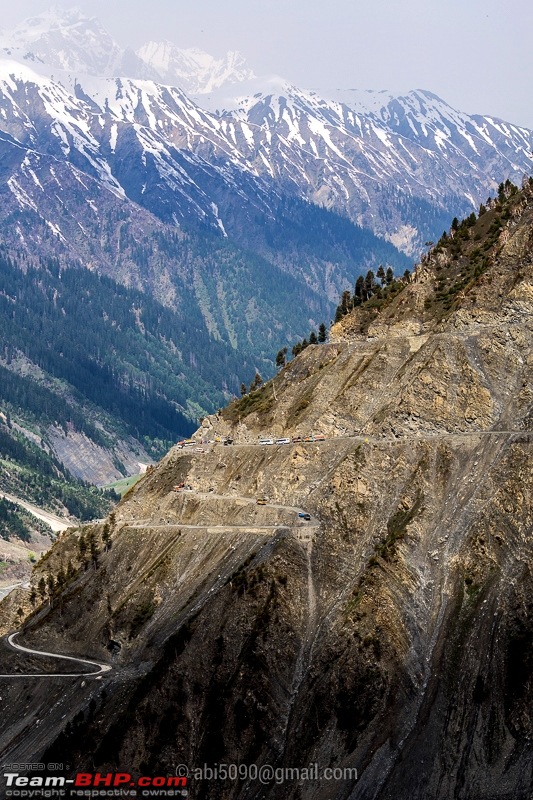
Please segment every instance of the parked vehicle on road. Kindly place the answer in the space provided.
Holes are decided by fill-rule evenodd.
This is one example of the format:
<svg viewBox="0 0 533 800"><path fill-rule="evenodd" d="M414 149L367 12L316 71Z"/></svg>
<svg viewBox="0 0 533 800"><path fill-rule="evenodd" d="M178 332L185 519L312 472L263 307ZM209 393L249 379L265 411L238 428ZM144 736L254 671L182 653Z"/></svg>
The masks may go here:
<svg viewBox="0 0 533 800"><path fill-rule="evenodd" d="M298 517L303 519L307 521L309 521L311 520L311 516L309 513L303 512L299 512L298 515Z"/></svg>
<svg viewBox="0 0 533 800"><path fill-rule="evenodd" d="M265 498L257 498L256 500L256 504L261 505L266 505L267 503L267 499Z"/></svg>
<svg viewBox="0 0 533 800"><path fill-rule="evenodd" d="M291 439L285 437L283 438L276 439L276 444L286 444L290 443Z"/></svg>

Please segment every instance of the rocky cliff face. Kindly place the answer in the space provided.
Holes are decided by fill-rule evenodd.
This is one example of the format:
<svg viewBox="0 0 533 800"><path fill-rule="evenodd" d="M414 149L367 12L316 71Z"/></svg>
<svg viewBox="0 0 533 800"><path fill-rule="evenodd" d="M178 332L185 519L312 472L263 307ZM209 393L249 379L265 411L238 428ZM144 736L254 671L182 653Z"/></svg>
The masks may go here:
<svg viewBox="0 0 533 800"><path fill-rule="evenodd" d="M394 297L361 306L334 327L330 344L309 347L269 384L205 421L196 439L234 434L235 445L204 445L205 452L174 449L124 499L108 523L112 545L106 548L103 525L64 534L35 575L56 574L70 561L76 573L27 622L22 639L32 647L104 659L114 668L98 682L89 679L5 680L5 725L0 740L6 761L63 760L78 768L173 774L176 764L235 763L358 768L358 779L272 783L189 780L191 798L301 798L526 800L532 791L533 622L532 531L533 514L532 423L533 199L529 183L522 192L509 192L480 218L440 242L409 284ZM80 567L80 539L92 537L101 549L93 566ZM312 433L326 438L278 445L258 445L260 436L306 437ZM6 652L10 665L25 671L21 655ZM301 509L312 515L309 522L297 517ZM172 490L183 481L193 490Z"/></svg>

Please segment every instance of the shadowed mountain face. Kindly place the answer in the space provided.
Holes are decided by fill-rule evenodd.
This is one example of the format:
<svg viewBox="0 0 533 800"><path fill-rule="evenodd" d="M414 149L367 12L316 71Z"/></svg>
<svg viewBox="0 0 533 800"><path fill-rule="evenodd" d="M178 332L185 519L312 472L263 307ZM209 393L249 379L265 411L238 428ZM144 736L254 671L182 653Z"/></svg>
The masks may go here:
<svg viewBox="0 0 533 800"><path fill-rule="evenodd" d="M176 766L228 763L357 768L359 779L272 783L189 780L193 798L299 798L527 800L532 788L532 463L533 195L529 183L521 193L508 189L484 215L440 241L402 291L365 302L333 327L329 344L306 347L271 383L205 420L196 439L231 435L236 444L173 450L137 484L106 523L64 534L32 579L51 573L58 588L28 620L20 641L33 648L107 661L114 669L100 680L5 680L5 725L0 741L5 761L64 760L77 769L128 770L136 774L173 774ZM30 603L21 593L3 606L6 620L21 603L29 613ZM258 444L266 436L303 439L285 444ZM70 561L71 578L58 578Z"/></svg>

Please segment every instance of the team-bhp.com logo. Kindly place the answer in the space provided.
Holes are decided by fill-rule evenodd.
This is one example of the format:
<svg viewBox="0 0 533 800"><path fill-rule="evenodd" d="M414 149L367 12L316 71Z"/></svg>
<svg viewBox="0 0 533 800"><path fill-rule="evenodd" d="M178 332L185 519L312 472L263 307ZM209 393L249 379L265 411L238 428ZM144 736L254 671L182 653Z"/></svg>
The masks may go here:
<svg viewBox="0 0 533 800"><path fill-rule="evenodd" d="M15 772L7 772L3 774L6 782L6 798L68 797L162 797L161 790L164 790L164 798L184 796L182 791L187 785L187 776L143 776L136 778L126 772L108 773L78 773L73 779L49 775L25 776Z"/></svg>

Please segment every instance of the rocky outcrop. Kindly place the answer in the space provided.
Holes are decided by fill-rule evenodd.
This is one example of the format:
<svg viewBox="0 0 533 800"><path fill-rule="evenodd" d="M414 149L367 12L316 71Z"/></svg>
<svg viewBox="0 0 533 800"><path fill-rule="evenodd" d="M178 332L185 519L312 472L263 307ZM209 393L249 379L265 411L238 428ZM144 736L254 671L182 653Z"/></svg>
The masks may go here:
<svg viewBox="0 0 533 800"><path fill-rule="evenodd" d="M125 436L120 440L117 436L114 441L109 437L114 449L107 449L97 444L84 434L74 430L65 431L57 427L49 427L47 435L51 448L58 459L62 462L72 475L99 486L105 486L123 477L124 473L133 475L138 474L144 464L151 460L142 445L132 437Z"/></svg>

